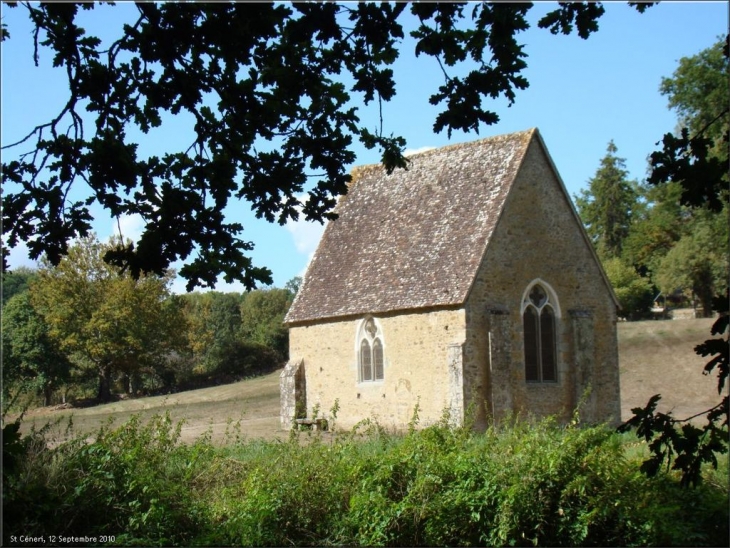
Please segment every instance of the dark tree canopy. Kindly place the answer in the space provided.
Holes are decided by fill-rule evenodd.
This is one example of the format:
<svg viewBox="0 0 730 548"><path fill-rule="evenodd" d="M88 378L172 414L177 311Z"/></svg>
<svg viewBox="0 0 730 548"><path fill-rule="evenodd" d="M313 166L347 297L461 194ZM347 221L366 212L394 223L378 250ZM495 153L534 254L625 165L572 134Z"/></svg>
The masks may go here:
<svg viewBox="0 0 730 548"><path fill-rule="evenodd" d="M356 139L370 149L378 147L387 170L406 167L404 138L367 129L350 101L361 98L365 104L390 100L395 93L392 64L400 53L404 17L416 18L414 54L433 57L444 70L444 83L431 95L430 104L443 106L434 123L434 131L474 130L500 119L484 102L503 96L513 103L516 90L527 88L525 53L516 36L529 27L526 17L532 4L400 3L393 4L271 3L136 3L137 20L119 30L118 38L103 51L101 41L76 23L79 10L94 10L95 4L19 3L35 25L35 49L50 48L55 66L66 68L69 89L68 100L55 118L32 129L18 144L32 144L33 151L3 165L5 235L10 248L27 241L31 259L46 255L54 265L67 253L70 238L88 235L92 226L92 206L98 204L112 216L139 214L146 225L137 246L127 245L109 251L105 259L137 276L144 271L162 275L175 260L185 261L179 274L187 280L188 291L197 285L213 287L219 274L228 282L239 280L248 288L272 281L268 269L254 266L247 254L254 244L241 239L242 225L227 222L222 212L232 198L249 203L257 216L282 224L302 213L308 221L331 220L336 198L346 192L349 178L345 168L356 159L351 147ZM165 114L191 114L195 121L188 150L172 150L160 156L142 157L130 134L157 127ZM555 34L576 32L584 39L596 30L604 9L599 2L563 3L540 20L539 26ZM67 192L73 186L86 185L89 197L72 203ZM452 67L469 62L477 66L463 77L451 75ZM2 26L2 40L13 37L13 29ZM628 2L641 12L653 3Z"/></svg>
<svg viewBox="0 0 730 548"><path fill-rule="evenodd" d="M651 153L651 163L653 170L649 178L649 183L658 184L674 181L682 186L681 202L685 205L704 207L716 212L720 212L728 201L728 148L730 144L730 91L728 87L730 60L728 53L730 38L726 37L695 56L681 59L678 67L671 78L662 79L660 91L669 98L669 106L677 111L681 128L678 136L671 133L665 134L662 140L662 150Z"/></svg>
<svg viewBox="0 0 730 548"><path fill-rule="evenodd" d="M52 391L69 378L72 365L58 343L50 334L50 327L33 306L29 290L25 290L11 298L3 308L2 336L3 348L2 387L3 397L7 398L11 389L33 388L44 395L44 405L50 405Z"/></svg>

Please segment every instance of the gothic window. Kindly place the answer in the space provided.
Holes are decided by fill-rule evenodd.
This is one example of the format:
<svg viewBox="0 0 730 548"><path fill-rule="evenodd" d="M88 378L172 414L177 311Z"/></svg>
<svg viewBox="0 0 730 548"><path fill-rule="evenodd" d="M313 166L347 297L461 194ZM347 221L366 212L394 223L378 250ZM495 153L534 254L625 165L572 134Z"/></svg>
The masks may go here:
<svg viewBox="0 0 730 548"><path fill-rule="evenodd" d="M557 363L556 328L559 311L557 300L552 290L543 282L535 282L526 292L522 304L525 368L525 377L527 382L557 382Z"/></svg>
<svg viewBox="0 0 730 548"><path fill-rule="evenodd" d="M358 335L359 344L358 357L360 381L374 381L383 380L384 376L384 357L382 335L380 328L373 318L367 318L361 325Z"/></svg>
<svg viewBox="0 0 730 548"><path fill-rule="evenodd" d="M372 380L372 353L370 344L367 340L363 339L361 343L360 356L360 362L361 376L362 380Z"/></svg>

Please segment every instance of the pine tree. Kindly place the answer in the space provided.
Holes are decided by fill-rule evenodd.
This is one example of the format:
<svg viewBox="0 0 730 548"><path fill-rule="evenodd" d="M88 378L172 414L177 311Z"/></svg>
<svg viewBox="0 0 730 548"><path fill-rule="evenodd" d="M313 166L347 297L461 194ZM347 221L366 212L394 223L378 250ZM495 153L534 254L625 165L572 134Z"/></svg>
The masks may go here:
<svg viewBox="0 0 730 548"><path fill-rule="evenodd" d="M637 182L627 180L628 173L625 168L625 160L616 156L617 148L612 140L608 144L607 151L594 177L589 180L587 189L582 190L580 196L574 197L578 212L601 258L606 259L621 256L624 239L629 235L633 213L638 204Z"/></svg>

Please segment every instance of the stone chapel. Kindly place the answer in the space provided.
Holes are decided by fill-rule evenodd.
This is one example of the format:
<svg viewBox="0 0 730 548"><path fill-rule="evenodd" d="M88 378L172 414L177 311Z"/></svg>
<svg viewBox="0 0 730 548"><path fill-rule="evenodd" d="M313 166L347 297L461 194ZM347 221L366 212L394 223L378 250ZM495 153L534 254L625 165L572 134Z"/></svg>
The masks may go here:
<svg viewBox="0 0 730 548"><path fill-rule="evenodd" d="M408 169L387 174L381 164L354 168L348 192L336 206L337 219L329 222L285 321L290 332L290 360L281 375L281 424L286 430L315 410L326 419L337 400L337 428L348 428L365 418L374 418L384 427L405 428L418 404L421 427L438 421L447 409L452 423L463 424L468 409L472 409L478 429L509 414L532 416L556 415L566 421L582 398L581 417L584 422L620 421L620 398L616 323L618 302L537 128L526 131L438 148L411 156Z"/></svg>

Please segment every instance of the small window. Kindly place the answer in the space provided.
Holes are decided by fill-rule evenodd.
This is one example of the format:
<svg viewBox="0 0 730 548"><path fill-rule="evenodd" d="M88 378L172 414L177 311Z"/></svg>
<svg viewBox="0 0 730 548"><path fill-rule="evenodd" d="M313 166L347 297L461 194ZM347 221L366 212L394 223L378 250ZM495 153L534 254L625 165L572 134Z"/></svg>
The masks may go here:
<svg viewBox="0 0 730 548"><path fill-rule="evenodd" d="M523 300L523 324L525 367L525 377L527 382L557 382L556 320L557 301L552 292L548 290L539 283L535 283L529 290Z"/></svg>
<svg viewBox="0 0 730 548"><path fill-rule="evenodd" d="M366 381L373 380L372 373L372 354L370 345L367 340L362 340L361 344L360 359L361 367L362 375L361 373L362 380Z"/></svg>
<svg viewBox="0 0 730 548"><path fill-rule="evenodd" d="M379 338L376 338L373 343L373 359L375 371L375 379L379 380L383 379L383 348Z"/></svg>
<svg viewBox="0 0 730 548"><path fill-rule="evenodd" d="M358 353L359 373L360 381L374 381L383 380L384 376L384 349L382 339L382 334L379 326L373 318L367 318L361 325L358 331L359 348Z"/></svg>

